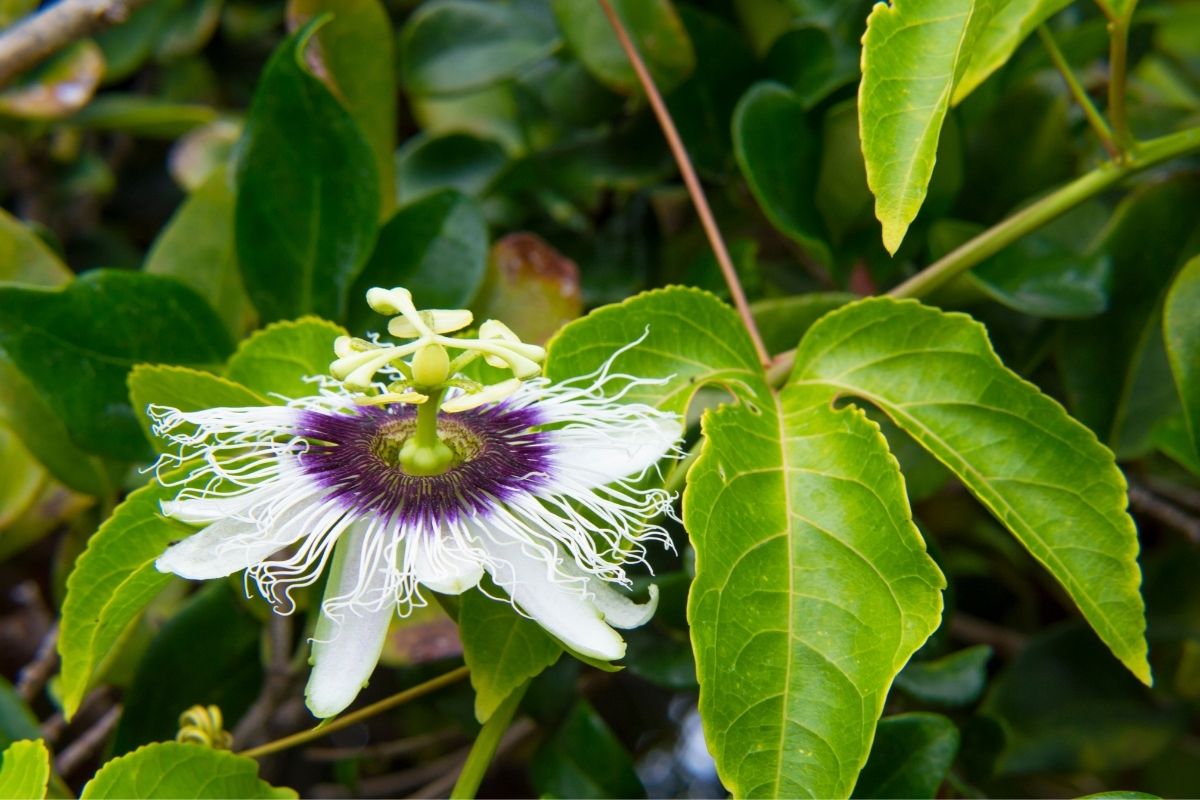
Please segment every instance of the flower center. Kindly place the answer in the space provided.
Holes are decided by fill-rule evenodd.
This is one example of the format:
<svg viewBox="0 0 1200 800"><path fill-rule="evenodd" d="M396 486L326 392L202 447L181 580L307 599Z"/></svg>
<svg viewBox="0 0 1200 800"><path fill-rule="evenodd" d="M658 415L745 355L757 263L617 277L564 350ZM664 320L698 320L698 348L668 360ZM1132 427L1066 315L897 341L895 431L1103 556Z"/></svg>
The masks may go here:
<svg viewBox="0 0 1200 800"><path fill-rule="evenodd" d="M388 422L380 426L369 446L371 453L387 466L410 474L403 464L402 453L407 443L415 434L417 425L414 418L408 417ZM446 467L446 471L477 458L485 446L484 440L468 425L457 419L443 416L438 421L438 438L450 451L452 459Z"/></svg>

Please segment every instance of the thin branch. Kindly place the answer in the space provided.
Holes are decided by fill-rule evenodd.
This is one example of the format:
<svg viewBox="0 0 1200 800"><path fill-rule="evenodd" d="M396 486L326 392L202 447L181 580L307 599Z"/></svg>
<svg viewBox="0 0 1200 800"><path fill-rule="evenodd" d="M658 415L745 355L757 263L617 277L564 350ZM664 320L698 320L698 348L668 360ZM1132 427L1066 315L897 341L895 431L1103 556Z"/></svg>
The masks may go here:
<svg viewBox="0 0 1200 800"><path fill-rule="evenodd" d="M1128 16L1111 20L1108 25L1110 40L1108 111L1116 142L1124 153L1134 145L1134 139L1128 123L1126 107L1126 86L1129 22Z"/></svg>
<svg viewBox="0 0 1200 800"><path fill-rule="evenodd" d="M671 116L647 68L618 15L608 0L598 0L634 69L671 150L726 282L735 306L752 340L761 364L766 368L771 361L750 310L749 305L726 246L689 157Z"/></svg>
<svg viewBox="0 0 1200 800"><path fill-rule="evenodd" d="M1194 544L1200 544L1200 519L1189 514L1141 485L1131 484L1129 488L1130 503L1133 509L1162 524L1183 534Z"/></svg>
<svg viewBox="0 0 1200 800"><path fill-rule="evenodd" d="M368 759L382 759L403 756L433 747L450 743L465 738L457 727L449 727L437 731L374 744L349 747L313 747L305 749L304 758L315 761L336 761L351 758Z"/></svg>
<svg viewBox="0 0 1200 800"><path fill-rule="evenodd" d="M32 703L51 676L58 663L57 643L58 639L58 627L56 623L46 633L33 660L21 670L15 689L22 699L28 704Z"/></svg>
<svg viewBox="0 0 1200 800"><path fill-rule="evenodd" d="M242 746L266 739L268 723L278 708L290 693L295 673L292 667L292 616L272 613L265 635L270 654L263 686L259 696L238 724L233 733L235 741Z"/></svg>
<svg viewBox="0 0 1200 800"><path fill-rule="evenodd" d="M247 750L242 751L238 754L253 758L274 753L322 737L437 690L466 678L469 672L467 667L463 666L437 677L343 716L334 718L313 728L290 735Z"/></svg>
<svg viewBox="0 0 1200 800"><path fill-rule="evenodd" d="M1107 122L1096 108L1087 93L1079 82L1048 28L1043 24L1038 27L1037 32L1051 60L1066 82L1069 92L1082 109L1089 124L1110 156L1117 158L1121 151Z"/></svg>
<svg viewBox="0 0 1200 800"><path fill-rule="evenodd" d="M104 746L118 723L122 710L121 705L114 705L99 718L96 722L60 753L55 762L55 769L59 775L68 776L98 753Z"/></svg>
<svg viewBox="0 0 1200 800"><path fill-rule="evenodd" d="M29 17L0 34L0 87L7 85L14 78L70 44L104 28L124 22L137 7L147 4L151 0L63 0L39 13Z"/></svg>
<svg viewBox="0 0 1200 800"><path fill-rule="evenodd" d="M971 644L986 644L991 646L998 652L1008 657L1012 657L1021 651L1026 644L1027 638L1018 632L957 611L950 617L949 628L950 634L958 639Z"/></svg>

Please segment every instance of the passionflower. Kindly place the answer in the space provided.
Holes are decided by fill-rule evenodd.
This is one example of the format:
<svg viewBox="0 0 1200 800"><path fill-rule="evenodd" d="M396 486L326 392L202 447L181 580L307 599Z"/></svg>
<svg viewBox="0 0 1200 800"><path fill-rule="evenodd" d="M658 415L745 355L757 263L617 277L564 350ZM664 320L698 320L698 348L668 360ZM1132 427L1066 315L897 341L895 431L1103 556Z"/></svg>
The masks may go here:
<svg viewBox="0 0 1200 800"><path fill-rule="evenodd" d="M372 289L367 298L373 309L392 316L391 335L414 340L401 346L344 337L335 344L336 359L314 395L267 407L215 408L195 412L151 405L154 432L173 446L156 464L159 480L180 490L160 507L165 515L204 528L165 550L156 568L190 579L216 579L244 570L246 579L283 614L293 610L292 592L329 574L311 646L313 667L306 692L309 709L320 718L335 715L351 704L377 664L390 620L428 602L423 590L455 595L476 586L486 572L516 608L577 653L604 661L623 657L626 643L614 629L636 628L650 619L658 598L653 586L647 603L638 605L614 586L629 584L625 566L644 561L647 542L671 543L656 520L671 509L672 496L639 481L663 456L678 453L679 418L644 404L620 402L630 389L656 381L613 372L613 357L595 374L557 384L537 376L544 353L495 320L483 323L476 339L446 336L471 324L469 311L417 311L407 290ZM461 370L478 357L511 373L513 377L487 386L463 377Z"/></svg>

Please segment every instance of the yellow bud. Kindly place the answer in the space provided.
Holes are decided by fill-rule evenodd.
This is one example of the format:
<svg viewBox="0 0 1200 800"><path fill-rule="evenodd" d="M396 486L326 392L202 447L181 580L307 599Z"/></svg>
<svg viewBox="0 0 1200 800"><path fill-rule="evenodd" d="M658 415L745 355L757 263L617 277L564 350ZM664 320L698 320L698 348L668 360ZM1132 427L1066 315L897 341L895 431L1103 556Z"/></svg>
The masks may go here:
<svg viewBox="0 0 1200 800"><path fill-rule="evenodd" d="M379 314L390 315L401 313L403 309L412 305L411 294L408 290L401 287L397 287L390 290L375 287L368 290L366 297L368 305Z"/></svg>
<svg viewBox="0 0 1200 800"><path fill-rule="evenodd" d="M442 385L449 377L449 357L445 348L437 344L429 344L421 347L417 350L411 362L414 384L421 387L433 387Z"/></svg>

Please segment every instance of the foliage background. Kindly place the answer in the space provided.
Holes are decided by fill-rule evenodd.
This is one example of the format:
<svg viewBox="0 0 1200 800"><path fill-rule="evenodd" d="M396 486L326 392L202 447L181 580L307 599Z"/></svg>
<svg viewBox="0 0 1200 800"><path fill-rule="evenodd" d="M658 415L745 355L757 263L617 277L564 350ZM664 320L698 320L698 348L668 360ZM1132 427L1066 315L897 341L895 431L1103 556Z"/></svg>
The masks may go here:
<svg viewBox="0 0 1200 800"><path fill-rule="evenodd" d="M38 334L4 341L0 428L0 669L0 743L43 735L58 758L51 791L78 790L103 760L174 735L179 711L196 702L219 704L243 747L307 725L289 656L303 626L269 620L262 602L243 599L238 580L198 588L172 583L99 668L102 679L68 725L53 661L53 631L74 561L120 497L143 483L152 448L129 404L125 373L137 361L216 367L245 336L269 323L314 314L362 333L365 286L407 285L423 306L469 306L541 341L586 310L672 283L728 293L662 136L599 8L580 0L473 2L155 0L127 21L75 46L1 92L0 282L70 287L57 307L0 298L0 314ZM1074 796L1118 788L1182 797L1200 792L1200 586L1200 487L1162 337L1163 297L1182 265L1200 251L1200 168L1192 156L1140 173L1001 251L925 300L981 319L1004 363L1057 399L1115 451L1128 479L1140 534L1154 689L1143 688L1104 648L1060 589L943 468L892 427L885 431L903 466L915 517L949 583L942 625L896 682L858 796ZM1027 203L1108 158L1036 34L947 114L926 199L894 257L885 248L860 149L857 104L862 36L870 3L808 0L619 3L700 174L771 353L791 349L814 319L856 295L881 294ZM700 739L695 677L684 609L693 566L685 533L674 530L680 555L655 564L665 599L652 626L632 633L626 671L608 674L563 657L534 682L483 791L498 796L710 796L723 793ZM445 792L476 731L472 689L463 684L310 745L262 760L262 778L310 797ZM1129 125L1143 139L1200 125L1200 3L1147 0L1132 18L1128 73ZM446 670L460 654L450 619L435 612L396 626L366 699L378 698ZM1082 2L1041 4L1062 54L1101 105L1108 78L1106 21L1097 7ZM149 301L128 291L137 273L165 277ZM74 343L70 358L37 360L52 335ZM336 12L307 42L284 38L327 10ZM0 2L4 23L20 19L32 3Z"/></svg>

